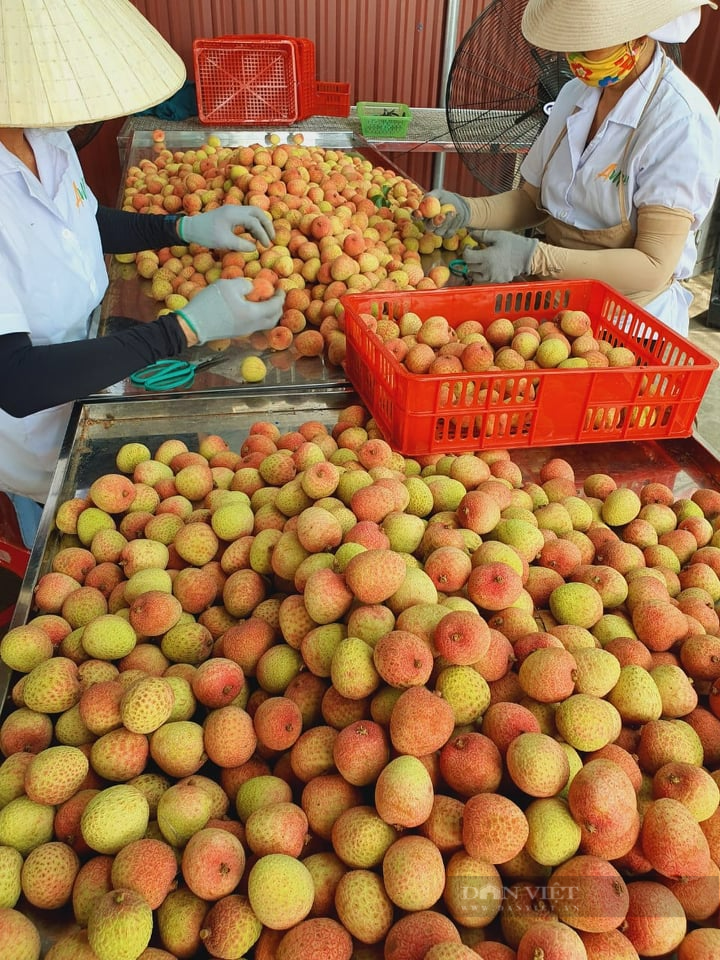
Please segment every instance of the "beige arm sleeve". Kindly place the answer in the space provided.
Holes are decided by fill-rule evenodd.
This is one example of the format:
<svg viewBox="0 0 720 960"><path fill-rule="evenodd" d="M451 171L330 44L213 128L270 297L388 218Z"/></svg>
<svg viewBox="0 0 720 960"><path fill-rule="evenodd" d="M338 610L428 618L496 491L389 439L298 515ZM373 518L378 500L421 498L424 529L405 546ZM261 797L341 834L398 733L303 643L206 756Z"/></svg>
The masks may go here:
<svg viewBox="0 0 720 960"><path fill-rule="evenodd" d="M471 217L469 225L471 229L486 229L517 230L537 225L547 218L547 214L538 208L539 189L524 182L521 187L489 197L465 198L471 210Z"/></svg>
<svg viewBox="0 0 720 960"><path fill-rule="evenodd" d="M693 219L692 213L683 209L674 209L658 206L645 206L638 210L637 234L633 248L588 250L563 248L540 242L531 260L531 274L561 279L597 279L612 286L621 293L637 301L647 302L669 285L683 250Z"/></svg>

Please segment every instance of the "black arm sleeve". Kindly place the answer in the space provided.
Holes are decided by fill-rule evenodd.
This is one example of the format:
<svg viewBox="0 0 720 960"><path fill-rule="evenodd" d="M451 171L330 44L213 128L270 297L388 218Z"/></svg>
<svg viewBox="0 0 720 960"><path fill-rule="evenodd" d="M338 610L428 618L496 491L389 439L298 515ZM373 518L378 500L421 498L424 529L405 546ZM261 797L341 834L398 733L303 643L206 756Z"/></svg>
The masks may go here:
<svg viewBox="0 0 720 960"><path fill-rule="evenodd" d="M0 407L11 416L18 418L93 394L119 381L156 360L177 356L188 345L175 314L167 314L158 319L106 337L44 346L33 346L28 334L16 333L0 336Z"/></svg>
<svg viewBox="0 0 720 960"><path fill-rule="evenodd" d="M154 250L164 247L183 243L176 231L175 225L180 216L175 213L164 216L157 214L140 214L107 207L100 205L96 217L100 234L103 252L107 254L137 252L143 250Z"/></svg>

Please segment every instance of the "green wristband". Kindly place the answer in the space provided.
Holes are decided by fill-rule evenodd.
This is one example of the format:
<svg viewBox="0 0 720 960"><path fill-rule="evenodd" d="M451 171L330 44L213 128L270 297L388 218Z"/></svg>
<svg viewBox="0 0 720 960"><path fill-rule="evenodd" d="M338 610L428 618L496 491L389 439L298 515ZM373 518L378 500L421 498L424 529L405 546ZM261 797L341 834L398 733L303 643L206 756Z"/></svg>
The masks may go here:
<svg viewBox="0 0 720 960"><path fill-rule="evenodd" d="M196 327L188 317L182 310L175 310L174 312L184 320L198 339L198 341L202 340Z"/></svg>

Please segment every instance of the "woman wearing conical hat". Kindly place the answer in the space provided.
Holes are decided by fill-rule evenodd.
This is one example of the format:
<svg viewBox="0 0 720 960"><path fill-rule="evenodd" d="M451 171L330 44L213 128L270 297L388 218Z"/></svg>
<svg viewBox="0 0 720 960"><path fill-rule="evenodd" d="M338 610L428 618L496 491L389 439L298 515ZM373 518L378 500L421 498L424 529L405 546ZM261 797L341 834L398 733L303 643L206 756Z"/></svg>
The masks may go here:
<svg viewBox="0 0 720 960"><path fill-rule="evenodd" d="M146 216L100 207L88 187L67 130L73 126L136 113L166 100L181 87L186 77L183 61L129 0L2 0L0 7L0 391L0 489L13 496L26 543L30 540L50 485L73 400L95 393L159 359L176 356L189 346L215 339L244 335L275 324L282 313L283 292L263 303L247 302L248 279L221 280L201 291L184 310L101 339L87 339L89 317L109 285L103 254L129 252L191 242L218 249L255 250L255 244L234 234L237 226L268 246L274 235L271 218L256 207L227 206L192 216Z"/></svg>
<svg viewBox="0 0 720 960"><path fill-rule="evenodd" d="M445 235L468 226L485 248L466 248L464 255L470 273L477 282L507 282L524 275L546 279L594 279L606 282L683 335L688 334L690 294L679 282L690 276L696 259L695 233L711 208L720 176L720 123L705 96L665 54L662 42L683 43L699 25L702 8L716 5L706 0L528 0L522 19L522 34L535 47L565 54L574 77L561 88L546 124L521 165L522 186L492 197L469 198L445 191L432 191L445 203L451 203L457 211L439 227Z"/></svg>

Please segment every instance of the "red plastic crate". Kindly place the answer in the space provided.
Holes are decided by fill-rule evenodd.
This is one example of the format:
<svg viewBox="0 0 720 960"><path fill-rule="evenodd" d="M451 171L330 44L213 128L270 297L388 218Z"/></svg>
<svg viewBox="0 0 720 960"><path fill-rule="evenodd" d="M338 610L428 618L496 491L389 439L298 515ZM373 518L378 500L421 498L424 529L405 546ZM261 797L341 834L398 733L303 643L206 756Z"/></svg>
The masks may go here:
<svg viewBox="0 0 720 960"><path fill-rule="evenodd" d="M314 115L348 116L350 111L349 84L316 81L315 45L310 39L270 34L229 35L208 39L196 39L193 43L193 52L199 120L204 123L214 125L259 125L292 123Z"/></svg>
<svg viewBox="0 0 720 960"><path fill-rule="evenodd" d="M304 104L313 101L315 94L315 59L314 44L309 39L272 35L227 35L208 39L198 38L192 43L199 119L204 123L215 125L240 124L256 125L292 123L300 119Z"/></svg>
<svg viewBox="0 0 720 960"><path fill-rule="evenodd" d="M317 81L313 108L309 115L348 117L350 112L350 85L346 83L323 81Z"/></svg>
<svg viewBox="0 0 720 960"><path fill-rule="evenodd" d="M347 344L346 373L389 443L401 454L412 455L475 450L690 436L696 411L718 362L604 283L589 280L486 285L438 290L350 294L342 296ZM546 320L565 308L585 310L591 318L594 337L633 349L638 366L622 368L551 369L446 375L411 375L391 354L359 315L366 313L396 319L409 310L424 318L437 314L445 316L454 328L470 319L488 323L502 316L512 320L528 314Z"/></svg>

